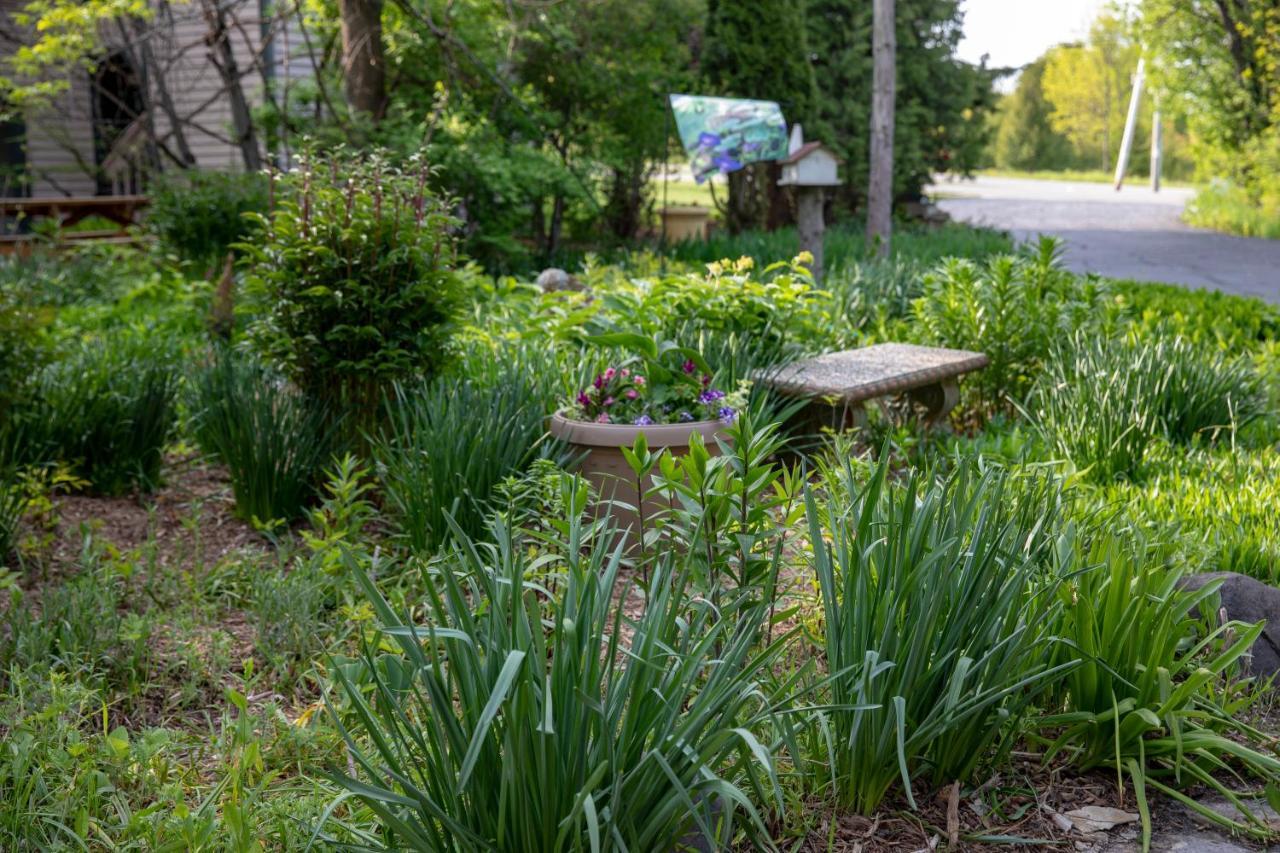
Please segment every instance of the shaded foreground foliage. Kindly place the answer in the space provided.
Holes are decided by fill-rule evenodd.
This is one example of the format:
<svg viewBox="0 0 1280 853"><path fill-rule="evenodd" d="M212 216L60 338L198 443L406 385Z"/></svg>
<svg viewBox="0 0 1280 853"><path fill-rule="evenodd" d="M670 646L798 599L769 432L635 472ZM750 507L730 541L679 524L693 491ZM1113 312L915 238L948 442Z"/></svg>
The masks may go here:
<svg viewBox="0 0 1280 853"><path fill-rule="evenodd" d="M114 284L101 296L86 267L83 299L61 305L31 338L39 365L14 399L19 410L76 413L103 388L116 414L88 451L0 428L0 494L12 500L0 606L0 840L18 849L104 839L123 849L196 848L222 842L301 850L314 840L374 849L650 849L699 835L723 845L788 846L835 813L925 809L941 787L973 792L1028 745L1083 774L1098 769L1146 813L1151 800L1221 785L1243 802L1280 783L1272 737L1253 719L1261 686L1243 678L1243 656L1258 627L1217 623L1213 589L1184 593L1177 580L1199 569L1234 568L1273 582L1280 574L1276 311L1248 300L1070 276L1057 268L1049 244L1032 254L927 264L909 257L834 268L819 289L795 266L728 262L711 271L637 256L624 268L588 264L578 274L591 293L543 293L525 283L456 270L465 298L446 362L425 364L390 387L358 436L331 447L324 438L341 409L310 415L316 396L252 359L242 334L217 358L202 329L213 285ZM664 336L700 346L730 381L803 353L893 339L984 349L1000 328L1024 334L1018 346L991 348L1006 383L971 382L949 428L926 432L896 403L872 411L869 434L802 441L777 424L758 390L723 440L675 455L636 445L628 460L664 509L647 517L635 548L586 513L591 491L543 434L545 416L619 353L590 341L600 330ZM152 374L169 396L163 437L103 468L99 449L131 446ZM130 500L65 499L68 490L91 490L154 457L156 476L124 478ZM49 278L33 263L11 303L48 308ZM146 321L166 331L149 345L97 342ZM86 393L28 394L74 368ZM230 482L201 492L193 476L213 470ZM1235 828L1264 837L1267 828L1245 814ZM217 464L189 462L193 441ZM968 248L999 244L978 234Z"/></svg>

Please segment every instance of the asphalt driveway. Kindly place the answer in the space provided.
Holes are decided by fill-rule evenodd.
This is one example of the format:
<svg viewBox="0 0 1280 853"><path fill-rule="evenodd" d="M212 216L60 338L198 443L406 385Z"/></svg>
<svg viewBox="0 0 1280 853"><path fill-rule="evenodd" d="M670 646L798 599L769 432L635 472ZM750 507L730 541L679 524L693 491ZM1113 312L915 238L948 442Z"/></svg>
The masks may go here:
<svg viewBox="0 0 1280 853"><path fill-rule="evenodd" d="M1127 185L1119 192L1104 184L989 177L968 180L944 180L928 187L941 208L957 220L1011 231L1017 240L1032 239L1039 234L1050 234L1064 239L1064 263L1073 271L1098 273L1109 277L1166 282L1257 297L1280 305L1280 241L1230 236L1188 226L1179 217L1193 190L1168 187L1155 194L1144 184Z"/></svg>

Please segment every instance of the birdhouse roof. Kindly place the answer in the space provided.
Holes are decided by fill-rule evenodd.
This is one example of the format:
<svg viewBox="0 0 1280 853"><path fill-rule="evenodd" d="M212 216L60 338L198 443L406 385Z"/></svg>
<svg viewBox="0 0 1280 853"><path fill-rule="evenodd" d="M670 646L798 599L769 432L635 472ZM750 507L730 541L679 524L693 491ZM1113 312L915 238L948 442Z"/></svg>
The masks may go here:
<svg viewBox="0 0 1280 853"><path fill-rule="evenodd" d="M839 160L832 151L820 142L816 141L805 143L805 144L790 154L784 159L780 161L783 165L796 163L817 151L822 150L839 162Z"/></svg>

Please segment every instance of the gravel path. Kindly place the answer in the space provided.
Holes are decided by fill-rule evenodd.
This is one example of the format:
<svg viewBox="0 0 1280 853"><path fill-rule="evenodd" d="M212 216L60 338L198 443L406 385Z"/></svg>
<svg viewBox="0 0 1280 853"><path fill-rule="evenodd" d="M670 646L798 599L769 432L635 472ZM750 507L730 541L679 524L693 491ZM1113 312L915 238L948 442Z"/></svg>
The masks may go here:
<svg viewBox="0 0 1280 853"><path fill-rule="evenodd" d="M1193 287L1211 288L1280 303L1280 241L1229 236L1185 225L1179 217L1193 190L1168 187L1155 194L1144 184L1129 184L1119 193L1106 184L988 177L970 180L944 181L931 185L927 191L938 200L939 206L957 220L1009 230L1020 241L1042 233L1055 235L1065 240L1065 263L1072 271L1097 273L1110 277L1175 283Z"/></svg>

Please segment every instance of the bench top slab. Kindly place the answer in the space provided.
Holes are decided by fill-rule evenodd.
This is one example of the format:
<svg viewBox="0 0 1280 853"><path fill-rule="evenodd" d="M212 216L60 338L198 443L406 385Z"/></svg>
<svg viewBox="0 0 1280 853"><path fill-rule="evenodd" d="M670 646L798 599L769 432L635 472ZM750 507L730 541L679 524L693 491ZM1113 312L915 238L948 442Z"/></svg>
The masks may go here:
<svg viewBox="0 0 1280 853"><path fill-rule="evenodd" d="M963 374L983 368L990 362L983 353L899 343L883 343L862 348L835 352L792 363L760 380L788 397L835 398L846 403L856 403L875 398L904 392L950 380Z"/></svg>

